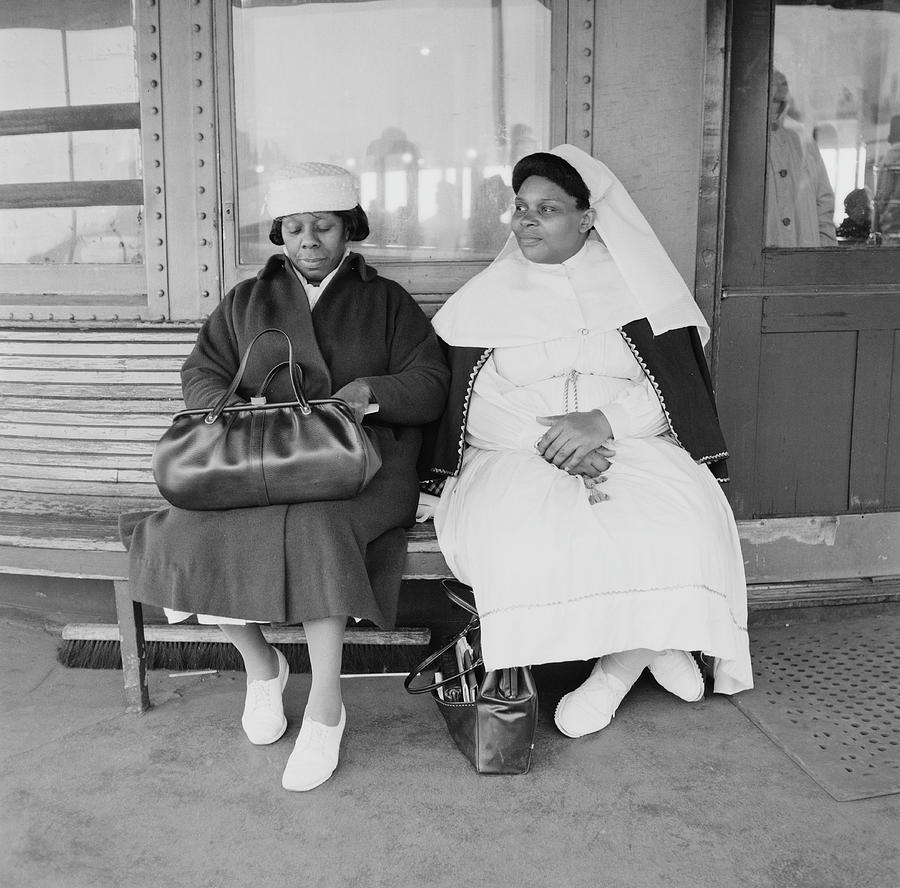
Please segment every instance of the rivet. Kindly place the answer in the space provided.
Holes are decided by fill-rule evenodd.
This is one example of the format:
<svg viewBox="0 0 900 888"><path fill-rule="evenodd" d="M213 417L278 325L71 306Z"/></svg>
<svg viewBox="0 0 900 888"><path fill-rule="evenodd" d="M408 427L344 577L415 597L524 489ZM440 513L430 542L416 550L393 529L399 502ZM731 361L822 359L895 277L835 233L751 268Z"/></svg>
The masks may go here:
<svg viewBox="0 0 900 888"><path fill-rule="evenodd" d="M153 166L156 168L158 168L161 166L161 162L158 160L154 160L153 162Z"/></svg>
<svg viewBox="0 0 900 888"><path fill-rule="evenodd" d="M157 293L158 298L164 298L165 296L165 292L163 289L159 289Z"/></svg>
<svg viewBox="0 0 900 888"><path fill-rule="evenodd" d="M147 0L147 7L151 7L155 6L156 0Z"/></svg>
<svg viewBox="0 0 900 888"><path fill-rule="evenodd" d="M592 51L591 49L587 47L583 49L583 54L586 58L592 55Z"/></svg>
<svg viewBox="0 0 900 888"><path fill-rule="evenodd" d="M204 82L200 79L196 79L193 84L197 87L202 87L203 83Z"/></svg>
<svg viewBox="0 0 900 888"><path fill-rule="evenodd" d="M156 52L152 52L148 55L151 61L155 61L158 59L158 55Z"/></svg>
<svg viewBox="0 0 900 888"><path fill-rule="evenodd" d="M194 59L198 61L203 58L202 57L202 52L198 51L194 53Z"/></svg>
<svg viewBox="0 0 900 888"><path fill-rule="evenodd" d="M200 267L201 272L207 272L208 270L208 265L204 264L201 264Z"/></svg>
<svg viewBox="0 0 900 888"><path fill-rule="evenodd" d="M204 134L202 133L198 133L197 135L197 139L198 141L202 141L204 138Z"/></svg>
<svg viewBox="0 0 900 888"><path fill-rule="evenodd" d="M152 136L152 140L155 141L159 141L160 137L160 133L153 133Z"/></svg>
<svg viewBox="0 0 900 888"><path fill-rule="evenodd" d="M193 26L193 30L195 33L200 32L201 28L200 24L195 23Z"/></svg>
<svg viewBox="0 0 900 888"><path fill-rule="evenodd" d="M203 194L204 194L206 190L204 186L199 186L198 189L198 193Z"/></svg>
<svg viewBox="0 0 900 888"><path fill-rule="evenodd" d="M583 78L583 83L587 84L591 83L591 79L592 79L590 75L585 75Z"/></svg>
<svg viewBox="0 0 900 888"><path fill-rule="evenodd" d="M582 107L584 111L589 111L591 107L590 103L586 102L584 103L583 103Z"/></svg>
<svg viewBox="0 0 900 888"><path fill-rule="evenodd" d="M157 29L155 25L151 24L149 27L149 31L151 34L156 33Z"/></svg>
<svg viewBox="0 0 900 888"><path fill-rule="evenodd" d="M195 107L195 112L198 114L202 114L204 109L203 108L203 107L199 105Z"/></svg>
<svg viewBox="0 0 900 888"><path fill-rule="evenodd" d="M207 218L207 214L205 212L201 212L199 215L199 216L201 220L205 220Z"/></svg>
<svg viewBox="0 0 900 888"><path fill-rule="evenodd" d="M156 241L156 243L158 246L162 246L164 242L163 239L159 238L157 238Z"/></svg>
<svg viewBox="0 0 900 888"><path fill-rule="evenodd" d="M75 320L75 316L72 312L69 316L69 320L73 321Z"/></svg>
<svg viewBox="0 0 900 888"><path fill-rule="evenodd" d="M154 106L155 107L151 107L151 113L156 116L159 112L159 108Z"/></svg>
<svg viewBox="0 0 900 888"><path fill-rule="evenodd" d="M205 160L201 158L201 159L198 160L198 166L201 167L205 166Z"/></svg>
<svg viewBox="0 0 900 888"><path fill-rule="evenodd" d="M115 320L119 320L119 316L118 314L114 314L112 319Z"/></svg>
<svg viewBox="0 0 900 888"><path fill-rule="evenodd" d="M201 292L201 296L204 298L208 298L210 294L208 290L205 290Z"/></svg>
<svg viewBox="0 0 900 888"><path fill-rule="evenodd" d="M155 186L154 188L154 192L155 194L159 194L163 191L162 190L160 186Z"/></svg>
<svg viewBox="0 0 900 888"><path fill-rule="evenodd" d="M49 313L48 316L48 320L54 320L54 315L53 313Z"/></svg>
<svg viewBox="0 0 900 888"><path fill-rule="evenodd" d="M585 20L584 23L584 29L588 30L592 28L592 22L589 20Z"/></svg>
<svg viewBox="0 0 900 888"><path fill-rule="evenodd" d="M584 138L589 138L590 136L590 131L586 129L584 130L583 130L582 134Z"/></svg>
<svg viewBox="0 0 900 888"><path fill-rule="evenodd" d="M158 212L157 211L154 215L157 220L161 220L163 217L162 213Z"/></svg>
<svg viewBox="0 0 900 888"><path fill-rule="evenodd" d="M32 320L34 319L34 315L33 313L29 313L27 317L28 320ZM95 319L95 316L94 318L91 319Z"/></svg>
<svg viewBox="0 0 900 888"><path fill-rule="evenodd" d="M158 264L157 267L157 271L161 271L160 272L164 271L164 265L162 264Z"/></svg>
<svg viewBox="0 0 900 888"><path fill-rule="evenodd" d="M205 238L201 238L200 241L200 245L204 246L208 245L209 241Z"/></svg>

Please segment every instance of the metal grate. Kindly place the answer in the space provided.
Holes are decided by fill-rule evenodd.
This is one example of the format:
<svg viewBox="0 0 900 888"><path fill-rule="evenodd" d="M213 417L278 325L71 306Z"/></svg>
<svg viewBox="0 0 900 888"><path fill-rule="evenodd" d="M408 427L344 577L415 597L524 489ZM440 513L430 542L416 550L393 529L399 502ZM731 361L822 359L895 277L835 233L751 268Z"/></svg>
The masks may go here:
<svg viewBox="0 0 900 888"><path fill-rule="evenodd" d="M755 689L732 698L734 703L836 800L851 800L900 792L900 610L873 615L848 617L826 622L793 623L750 630L754 665Z"/></svg>

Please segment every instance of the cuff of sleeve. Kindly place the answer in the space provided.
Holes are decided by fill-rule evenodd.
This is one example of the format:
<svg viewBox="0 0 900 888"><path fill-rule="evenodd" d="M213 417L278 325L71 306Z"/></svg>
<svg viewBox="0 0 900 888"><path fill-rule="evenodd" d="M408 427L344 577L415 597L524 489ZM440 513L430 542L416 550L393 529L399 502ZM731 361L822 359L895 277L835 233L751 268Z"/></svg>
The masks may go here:
<svg viewBox="0 0 900 888"><path fill-rule="evenodd" d="M631 419L627 409L621 404L615 402L604 407L602 411L606 417L611 427L614 439L621 439L629 436L631 429Z"/></svg>

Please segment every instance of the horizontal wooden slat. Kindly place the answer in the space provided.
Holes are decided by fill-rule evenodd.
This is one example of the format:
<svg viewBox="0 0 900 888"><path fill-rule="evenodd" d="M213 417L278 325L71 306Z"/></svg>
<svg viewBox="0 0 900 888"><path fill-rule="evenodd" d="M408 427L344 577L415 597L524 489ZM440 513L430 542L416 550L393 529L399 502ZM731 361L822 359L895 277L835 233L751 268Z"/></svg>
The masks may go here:
<svg viewBox="0 0 900 888"><path fill-rule="evenodd" d="M26 411L8 410L3 415L4 425L0 429L2 435L7 428L14 429L22 425L69 426L73 428L84 427L97 427L105 429L135 428L154 429L163 429L170 424L170 416L166 414L155 414L150 412L136 413L122 411L118 412L71 412L71 404L69 411L52 410L38 411Z"/></svg>
<svg viewBox="0 0 900 888"><path fill-rule="evenodd" d="M72 384L50 383L44 382L36 383L16 381L15 390L20 396L41 397L45 395L49 397L71 399L111 400L126 399L158 399L170 402L181 402L182 392L180 384L160 384L156 383L136 385L132 383L99 384L95 381ZM11 386L5 386L0 390L7 391L11 390Z"/></svg>
<svg viewBox="0 0 900 888"><path fill-rule="evenodd" d="M32 493L68 494L99 497L104 496L115 497L148 498L158 494L154 484L138 484L138 483L59 481L51 479L22 479L3 477L0 481L0 489L8 491L16 491Z"/></svg>
<svg viewBox="0 0 900 888"><path fill-rule="evenodd" d="M141 455L130 455L119 453L111 454L108 447L96 453L79 452L75 453L61 452L57 449L50 451L37 451L5 446L10 443L0 438L0 466L6 467L2 474L15 475L15 471L11 471L10 467L24 471L35 471L47 467L70 468L74 470L112 467L119 472L151 472L151 447L147 447L148 453Z"/></svg>
<svg viewBox="0 0 900 888"><path fill-rule="evenodd" d="M132 129L140 129L140 103L134 102L18 109L0 112L0 136L63 132Z"/></svg>
<svg viewBox="0 0 900 888"><path fill-rule="evenodd" d="M47 371L58 370L80 372L126 371L142 376L146 373L158 373L163 372L175 375L179 373L184 359L179 356L137 356L131 355L105 356L90 356L84 355L75 357L58 355L17 355L1 354L0 359L0 370L26 369Z"/></svg>
<svg viewBox="0 0 900 888"><path fill-rule="evenodd" d="M58 411L62 412L78 409L97 414L140 413L157 417L166 417L185 408L182 399L162 399L156 398L140 399L118 398L97 398L21 397L17 395L4 396L3 406L11 412L20 411L32 411L43 413Z"/></svg>
<svg viewBox="0 0 900 888"><path fill-rule="evenodd" d="M847 331L870 330L891 330L900 328L900 291L882 293L794 295L767 296L763 304L762 333Z"/></svg>
<svg viewBox="0 0 900 888"><path fill-rule="evenodd" d="M138 206L143 204L143 189L141 179L127 180L106 180L51 183L23 183L0 185L0 209L45 208L91 206Z"/></svg>
<svg viewBox="0 0 900 888"><path fill-rule="evenodd" d="M192 624L151 624L144 626L144 639L148 642L207 643L229 643L218 627ZM349 627L344 631L343 644L403 645L426 645L430 643L431 634L429 629L407 628L388 630ZM61 636L63 640L120 640L119 628L117 624L84 623L80 624L68 624L62 628ZM266 627L261 630L267 641L278 644L298 644L307 642L303 627Z"/></svg>
<svg viewBox="0 0 900 888"><path fill-rule="evenodd" d="M51 492L38 490L17 490L7 489L0 491L0 501L4 509L24 516L63 517L68 520L78 518L95 519L104 517L116 522L120 513L158 509L167 505L160 495L123 497L122 493L111 495L96 495L69 493L57 490Z"/></svg>
<svg viewBox="0 0 900 888"><path fill-rule="evenodd" d="M149 456L152 452L155 441L121 441L106 439L100 440L96 437L85 439L43 439L32 437L25 438L0 435L0 451L19 450L25 451L82 454L101 454L110 459L117 458L121 454Z"/></svg>
<svg viewBox="0 0 900 888"><path fill-rule="evenodd" d="M153 473L149 466L142 469L122 469L110 465L92 467L51 464L42 465L23 463L14 465L0 462L0 487L4 486L2 478L37 479L49 479L59 481L105 482L123 484L139 483L144 484L154 484Z"/></svg>
<svg viewBox="0 0 900 888"><path fill-rule="evenodd" d="M88 383L110 385L108 384L154 385L173 384L173 376L171 371L145 372L139 375L128 371L54 370L7 368L0 367L0 382L23 382L66 383L73 384Z"/></svg>
<svg viewBox="0 0 900 888"><path fill-rule="evenodd" d="M43 356L58 359L68 355L74 360L92 360L98 358L106 358L148 356L162 356L175 360L183 361L191 351L192 343L154 341L146 342L110 341L106 342L59 340L46 340L8 341L0 343L0 352L5 360L7 356Z"/></svg>
<svg viewBox="0 0 900 888"><path fill-rule="evenodd" d="M59 426L50 424L40 425L25 423L4 423L3 433L16 437L25 437L79 440L98 440L98 428L88 426ZM103 441L136 441L157 440L161 433L160 428L148 427L113 427L107 429L103 437Z"/></svg>

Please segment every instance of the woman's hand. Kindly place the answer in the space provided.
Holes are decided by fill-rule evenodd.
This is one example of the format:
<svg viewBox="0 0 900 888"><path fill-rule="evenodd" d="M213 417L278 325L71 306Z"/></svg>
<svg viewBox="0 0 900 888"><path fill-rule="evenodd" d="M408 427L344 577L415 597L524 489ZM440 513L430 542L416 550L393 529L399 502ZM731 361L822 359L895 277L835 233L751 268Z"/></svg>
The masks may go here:
<svg viewBox="0 0 900 888"><path fill-rule="evenodd" d="M333 398L344 400L351 408L357 421L361 423L365 414L366 407L371 403L372 393L368 384L361 380L357 379L344 386L332 395Z"/></svg>
<svg viewBox="0 0 900 888"><path fill-rule="evenodd" d="M536 443L536 449L547 461L567 471L571 471L592 451L605 444L612 436L612 431L609 421L600 409L587 412L577 412L536 418L539 424L551 426L548 430Z"/></svg>
<svg viewBox="0 0 900 888"><path fill-rule="evenodd" d="M601 446L590 452L577 464L566 470L569 474L581 476L586 479L598 480L611 464L611 458L616 452L609 447Z"/></svg>

